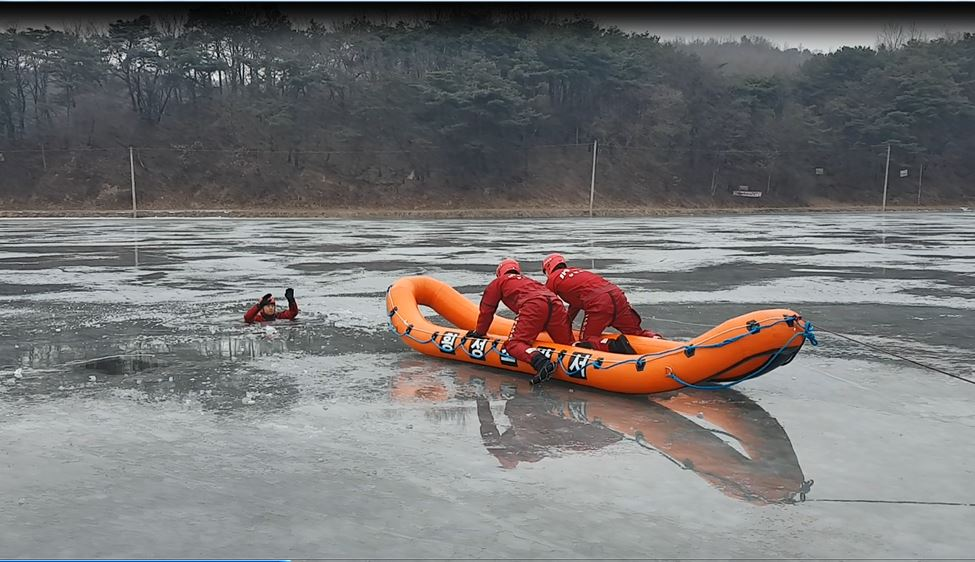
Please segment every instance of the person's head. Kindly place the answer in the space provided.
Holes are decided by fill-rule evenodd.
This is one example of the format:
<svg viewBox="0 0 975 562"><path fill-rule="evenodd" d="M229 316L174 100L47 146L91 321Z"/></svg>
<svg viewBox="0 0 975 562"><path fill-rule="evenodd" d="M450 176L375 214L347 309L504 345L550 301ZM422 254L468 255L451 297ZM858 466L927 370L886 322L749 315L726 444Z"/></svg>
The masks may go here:
<svg viewBox="0 0 975 562"><path fill-rule="evenodd" d="M275 316L277 308L276 307L276 300L272 297L268 302L262 309L262 315L266 317Z"/></svg>
<svg viewBox="0 0 975 562"><path fill-rule="evenodd" d="M496 271L496 276L499 278L508 273L521 273L520 265L514 258L504 258L499 264Z"/></svg>
<svg viewBox="0 0 975 562"><path fill-rule="evenodd" d="M542 263L542 270L546 277L550 276L557 270L567 267L565 258L561 254L553 253L545 258Z"/></svg>

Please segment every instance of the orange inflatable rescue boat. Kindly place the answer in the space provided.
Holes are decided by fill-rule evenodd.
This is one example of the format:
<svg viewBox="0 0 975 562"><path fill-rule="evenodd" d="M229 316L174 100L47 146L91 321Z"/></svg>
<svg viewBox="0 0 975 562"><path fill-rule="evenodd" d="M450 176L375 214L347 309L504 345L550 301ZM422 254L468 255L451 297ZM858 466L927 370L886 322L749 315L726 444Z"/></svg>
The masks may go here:
<svg viewBox="0 0 975 562"><path fill-rule="evenodd" d="M731 386L766 373L791 361L807 339L816 346L812 325L795 312L787 309L769 309L755 311L729 320L687 342L627 336L637 355L623 355L557 344L544 331L534 346L555 361L558 367L554 378L580 385L625 394L647 394L677 390L684 387L703 388L719 388ZM388 288L386 299L386 308L392 330L409 346L427 355L500 368L534 375L534 368L507 355L504 346L513 321L496 315L485 338L465 338L466 331L475 328L479 307L443 281L426 276L403 277ZM426 319L419 306L429 307L455 327L440 326Z"/></svg>

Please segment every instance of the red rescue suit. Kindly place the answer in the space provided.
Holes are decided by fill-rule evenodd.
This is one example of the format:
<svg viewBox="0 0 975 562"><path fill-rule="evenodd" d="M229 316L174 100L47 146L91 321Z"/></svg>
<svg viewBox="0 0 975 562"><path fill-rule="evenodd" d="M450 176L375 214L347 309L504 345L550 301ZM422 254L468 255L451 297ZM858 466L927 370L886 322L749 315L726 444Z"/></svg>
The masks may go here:
<svg viewBox="0 0 975 562"><path fill-rule="evenodd" d="M481 334L487 333L500 302L502 302L517 315L506 345L506 353L519 360L530 363L535 339L541 331L547 331L555 343L571 345L574 340L564 306L557 296L547 289L541 283L517 273L507 273L492 281L486 288L481 299L479 314L475 331Z"/></svg>
<svg viewBox="0 0 975 562"><path fill-rule="evenodd" d="M566 267L554 270L549 276L545 286L569 304L568 315L570 326L580 310L585 311L580 333L580 341L588 342L601 351L608 351L608 345L603 340L603 332L611 325L623 334L650 337L659 337L655 332L642 329L640 316L630 305L623 291L618 287L595 273L577 268Z"/></svg>
<svg viewBox="0 0 975 562"><path fill-rule="evenodd" d="M285 311L277 313L269 318L265 316L259 303L254 305L245 313L244 318L245 323L256 323L278 320L292 320L298 315L299 311L297 304L294 299L289 302L289 309Z"/></svg>

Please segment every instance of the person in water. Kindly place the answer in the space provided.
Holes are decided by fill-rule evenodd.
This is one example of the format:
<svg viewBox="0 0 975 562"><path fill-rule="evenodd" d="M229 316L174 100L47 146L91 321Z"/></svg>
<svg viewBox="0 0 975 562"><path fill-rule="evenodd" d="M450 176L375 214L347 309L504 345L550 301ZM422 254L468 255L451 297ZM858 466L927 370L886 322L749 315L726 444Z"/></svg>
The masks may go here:
<svg viewBox="0 0 975 562"><path fill-rule="evenodd" d="M531 384L537 384L550 379L555 373L556 365L532 345L541 331L546 330L556 344L571 345L574 340L564 306L557 296L540 283L522 274L520 264L515 259L507 258L502 260L496 270L496 277L484 290L480 304L479 314L475 329L467 332L466 338L485 338L501 301L517 315L505 348L509 355L531 365L537 372Z"/></svg>
<svg viewBox="0 0 975 562"><path fill-rule="evenodd" d="M254 305L245 313L244 318L245 323L265 322L277 320L292 320L298 315L299 311L294 295L294 289L288 288L285 292L285 297L289 305L288 309L282 312L278 312L275 299L271 293L265 294L258 303Z"/></svg>
<svg viewBox="0 0 975 562"><path fill-rule="evenodd" d="M571 325L579 311L583 311L584 315L580 331L580 341L577 345L614 353L629 354L635 353L625 335L630 335L661 339L661 334L641 328L642 319L630 305L624 293L619 287L593 272L568 266L564 257L556 253L548 256L543 260L542 269L547 278L546 287L569 304L567 315ZM604 337L603 332L610 325L622 334L614 339Z"/></svg>

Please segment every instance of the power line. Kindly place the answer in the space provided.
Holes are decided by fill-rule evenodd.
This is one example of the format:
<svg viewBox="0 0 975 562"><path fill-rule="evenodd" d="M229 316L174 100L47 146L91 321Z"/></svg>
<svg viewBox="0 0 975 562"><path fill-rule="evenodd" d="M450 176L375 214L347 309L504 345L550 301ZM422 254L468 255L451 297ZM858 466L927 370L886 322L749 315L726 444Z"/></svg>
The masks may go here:
<svg viewBox="0 0 975 562"><path fill-rule="evenodd" d="M152 152L219 153L241 153L326 155L339 154L402 154L456 150L456 147L436 146L402 149L349 150L345 149L324 150L292 149L274 149L239 147L220 147L210 148L206 147L196 148L184 147L136 146L131 146L135 151ZM63 149L40 148L36 149L0 149L0 153L7 154L50 154L55 153L128 151L129 146L113 148L83 147ZM567 143L569 144L553 144L525 145L517 148L524 150L551 148L589 147L589 144Z"/></svg>
<svg viewBox="0 0 975 562"><path fill-rule="evenodd" d="M429 146L401 149L280 149L245 147L195 147L173 146L132 146L135 150L149 152L220 153L308 154L321 155L344 154L401 154L448 151L456 150L457 146ZM604 150L624 150L674 154L678 153L716 155L760 155L773 157L792 154L831 154L836 152L837 148L816 148L791 150L765 149L736 149L732 148L714 149L661 147L613 144L600 144ZM109 148L100 147L51 148L47 147L32 149L0 149L1 154L27 154L89 152L110 152L128 150L129 145ZM527 150L553 148L585 148L589 150L593 143L557 143L513 146L520 150ZM872 153L873 147L844 148L845 153L855 152Z"/></svg>

